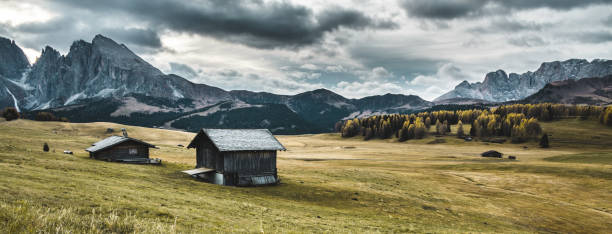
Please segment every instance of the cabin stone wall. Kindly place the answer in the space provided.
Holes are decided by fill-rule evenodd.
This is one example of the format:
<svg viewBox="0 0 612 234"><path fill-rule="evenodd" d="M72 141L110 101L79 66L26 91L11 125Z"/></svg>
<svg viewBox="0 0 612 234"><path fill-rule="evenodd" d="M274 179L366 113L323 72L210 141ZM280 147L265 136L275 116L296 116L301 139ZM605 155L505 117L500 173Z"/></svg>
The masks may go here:
<svg viewBox="0 0 612 234"><path fill-rule="evenodd" d="M145 145L132 141L128 141L108 148L94 153L89 154L94 158L101 160L106 160L113 161L125 159L144 158L149 158L149 147Z"/></svg>

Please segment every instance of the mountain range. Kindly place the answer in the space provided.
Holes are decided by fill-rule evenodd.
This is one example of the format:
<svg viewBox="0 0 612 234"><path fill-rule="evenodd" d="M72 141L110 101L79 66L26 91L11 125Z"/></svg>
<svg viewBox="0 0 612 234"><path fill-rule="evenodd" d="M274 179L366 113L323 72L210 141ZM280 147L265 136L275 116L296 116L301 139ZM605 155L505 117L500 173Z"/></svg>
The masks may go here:
<svg viewBox="0 0 612 234"><path fill-rule="evenodd" d="M305 133L330 131L337 120L378 113L405 113L430 107L434 104L417 96L389 94L358 99L348 99L329 90L321 89L293 95L281 95L243 90L229 91L203 84L197 84L174 74L165 74L135 54L125 46L99 34L90 42L80 40L73 42L68 53L63 55L49 45L43 49L41 54L34 64L30 65L22 50L13 41L2 38L0 43L0 107L15 106L25 112L48 111L76 122L109 121L145 126L172 128L194 131L203 127L253 127L268 128L277 133Z"/></svg>
<svg viewBox="0 0 612 234"><path fill-rule="evenodd" d="M553 82L567 80L575 80L585 78L601 77L612 74L612 60L595 59L590 62L584 59L571 59L564 61L545 62L534 72L529 71L522 74L512 73L508 74L503 70L487 73L483 82L469 83L468 81L464 81L458 85L452 90L435 99L434 102L442 102L448 99L463 98L478 99L490 102L503 102L523 99L537 92L547 84Z"/></svg>
<svg viewBox="0 0 612 234"><path fill-rule="evenodd" d="M80 40L73 42L68 53L63 55L49 45L43 49L41 54L34 64L30 64L22 50L14 41L0 37L0 108L14 106L27 115L31 115L43 110L76 122L108 121L143 126L196 131L202 127L215 128L266 128L279 134L319 133L332 131L335 122L344 119L387 113L409 113L429 108L435 105L487 103L521 99L538 92L550 82L588 77L597 77L612 74L612 60L573 60L545 63L535 72L529 72L519 75L512 73L508 75L502 70L486 74L484 82L473 83L463 82L452 91L430 102L413 95L389 94L365 97L360 99L348 99L327 89L319 89L294 95L279 95L271 93L242 90L227 91L216 87L194 83L175 74L165 74L141 58L124 45L97 34L91 42ZM589 82L594 93L609 97L608 82ZM552 94L559 95L559 91L552 91L531 99L535 101L548 100ZM566 87L560 90L570 93L574 83L550 84ZM594 98L590 102L604 103L610 99ZM574 99L574 103L584 99Z"/></svg>

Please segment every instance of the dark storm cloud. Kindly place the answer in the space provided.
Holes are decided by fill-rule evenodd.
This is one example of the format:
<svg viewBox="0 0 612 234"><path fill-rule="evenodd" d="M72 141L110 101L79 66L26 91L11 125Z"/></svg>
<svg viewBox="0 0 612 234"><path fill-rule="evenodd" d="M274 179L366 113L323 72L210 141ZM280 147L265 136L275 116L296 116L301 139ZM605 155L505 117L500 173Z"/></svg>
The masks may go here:
<svg viewBox="0 0 612 234"><path fill-rule="evenodd" d="M141 46L153 48L162 48L162 43L158 33L152 30L148 29L127 28L127 29L120 28L118 29L111 29L105 30L110 37L115 38L119 41L127 42Z"/></svg>
<svg viewBox="0 0 612 234"><path fill-rule="evenodd" d="M434 0L423 1L419 0L399 0L402 6L410 16L421 18L444 20L466 17L478 16L487 13L497 12L511 10L517 10L541 8L548 8L560 10L565 10L577 7L582 7L595 4L611 4L612 0L522 0Z"/></svg>
<svg viewBox="0 0 612 234"><path fill-rule="evenodd" d="M450 19L464 17L470 15L480 14L480 11L488 0L459 0L455 1L437 0L422 1L420 0L403 0L401 3L405 10L412 16L421 18L444 19Z"/></svg>
<svg viewBox="0 0 612 234"><path fill-rule="evenodd" d="M88 10L94 13L120 13L128 17L134 17L149 24L149 27L159 30L170 30L214 37L218 39L236 42L260 48L295 47L313 44L321 40L325 33L344 28L354 29L377 28L390 29L398 26L391 21L374 19L358 11L336 8L329 9L316 14L310 9L302 6L297 6L286 2L274 3L266 3L256 0L228 0L198 1L140 0L131 1L115 0L104 1L92 0L59 0L52 4L60 3L65 6Z"/></svg>
<svg viewBox="0 0 612 234"><path fill-rule="evenodd" d="M41 22L32 22L20 24L15 26L7 25L0 25L4 30L22 34L27 34L27 36L22 38L21 42L26 46L32 48L38 48L48 44L67 46L68 43L77 39L88 39L96 34L103 34L117 40L122 43L126 43L131 46L141 47L151 49L158 49L162 48L162 42L157 32L149 29L127 28L118 27L116 28L110 28L102 26L94 25L90 27L80 27L79 25L89 20L86 18L78 18L70 16L60 16L47 21Z"/></svg>

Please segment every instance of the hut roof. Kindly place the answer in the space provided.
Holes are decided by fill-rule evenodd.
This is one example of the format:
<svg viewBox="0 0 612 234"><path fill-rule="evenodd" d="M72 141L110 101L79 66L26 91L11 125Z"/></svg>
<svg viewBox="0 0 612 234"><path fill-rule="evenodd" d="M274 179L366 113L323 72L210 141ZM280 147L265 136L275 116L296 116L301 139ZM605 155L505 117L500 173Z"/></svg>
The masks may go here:
<svg viewBox="0 0 612 234"><path fill-rule="evenodd" d="M190 148L194 148L197 140L204 135L208 137L220 152L233 151L247 151L270 150L286 150L283 146L273 135L269 130L265 129L202 129L187 147Z"/></svg>
<svg viewBox="0 0 612 234"><path fill-rule="evenodd" d="M95 143L90 147L86 149L86 151L91 152L96 152L113 146L124 142L130 141L134 141L155 149L155 145L150 144L134 138L119 136L114 135Z"/></svg>

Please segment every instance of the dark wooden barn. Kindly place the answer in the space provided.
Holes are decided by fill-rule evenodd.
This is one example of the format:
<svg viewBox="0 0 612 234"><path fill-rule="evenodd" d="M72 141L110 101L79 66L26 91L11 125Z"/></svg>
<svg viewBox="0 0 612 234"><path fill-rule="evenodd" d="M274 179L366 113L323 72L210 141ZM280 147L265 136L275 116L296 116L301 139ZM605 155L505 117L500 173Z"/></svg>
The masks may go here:
<svg viewBox="0 0 612 234"><path fill-rule="evenodd" d="M185 171L185 173L212 183L224 185L239 186L253 186L275 184L278 182L276 162L278 150L286 150L278 140L266 129L202 129L191 142L187 148L196 148L196 169Z"/></svg>
<svg viewBox="0 0 612 234"><path fill-rule="evenodd" d="M161 162L159 159L149 159L149 148L155 148L155 145L150 144L137 139L123 136L110 136L110 137L95 143L85 151L89 152L91 158L108 161L132 163L157 164Z"/></svg>

